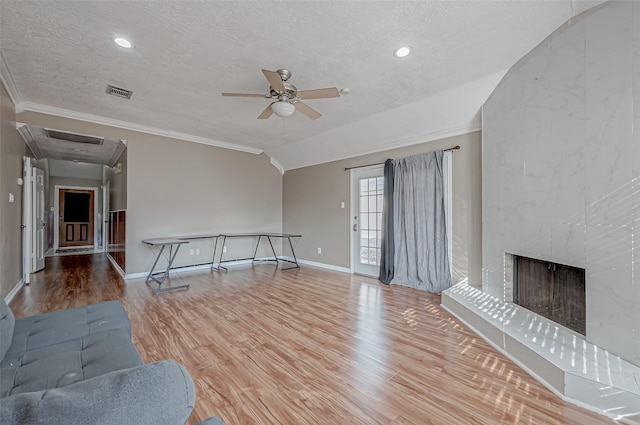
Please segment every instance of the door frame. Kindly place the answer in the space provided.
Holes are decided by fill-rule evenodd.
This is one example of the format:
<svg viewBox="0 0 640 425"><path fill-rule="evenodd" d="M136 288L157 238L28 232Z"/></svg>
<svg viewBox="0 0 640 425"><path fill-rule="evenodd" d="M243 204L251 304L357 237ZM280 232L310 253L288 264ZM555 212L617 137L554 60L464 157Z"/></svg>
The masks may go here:
<svg viewBox="0 0 640 425"><path fill-rule="evenodd" d="M32 226L30 231L32 239L31 252L32 261L31 262L31 270L32 274L45 268L46 239L45 228L47 224L45 207L46 201L43 195L46 193L44 185L44 170L36 167L32 167L31 192L31 222ZM42 179L42 190L41 199L38 199L38 173L41 173ZM41 210L42 216L39 221L38 216ZM37 207L40 202L40 208ZM40 247L41 252L38 251Z"/></svg>
<svg viewBox="0 0 640 425"><path fill-rule="evenodd" d="M350 223L349 230L350 236L349 240L350 242L349 246L350 256L350 271L353 275L356 273L355 269L357 260L356 249L354 245L358 240L354 238L360 233L358 231L354 232L352 227L356 224L359 225L353 217L359 215L359 202L353 202L357 194L356 182L358 178L365 174L376 171L381 171L382 175L384 175L384 164L378 164L365 167L361 167L351 170L350 177L350 202L351 206L350 211ZM367 276L375 277L376 276L367 274Z"/></svg>
<svg viewBox="0 0 640 425"><path fill-rule="evenodd" d="M453 261L452 255L453 241L453 180L452 176L453 162L452 151L445 151L443 157L443 181L444 185L443 189L446 226L446 233L448 244L448 254L450 270L452 277ZM355 274L355 261L354 236L353 226L355 223L353 217L359 213L359 205L353 202L356 188L355 180L359 170L364 172L375 170L381 168L384 170L384 164L367 166L351 170L350 181L350 196L351 204L349 233L350 235L349 241L350 259L350 273Z"/></svg>
<svg viewBox="0 0 640 425"><path fill-rule="evenodd" d="M31 266L32 262L31 258L32 232L32 212L33 208L32 201L32 183L31 185L33 165L31 157L23 156L23 171L22 222L23 235L22 240L22 270L23 282L28 285L30 281Z"/></svg>
<svg viewBox="0 0 640 425"><path fill-rule="evenodd" d="M109 229L109 223L110 219L109 215L110 201L110 181L106 181L102 187L103 205L102 212L102 248L105 253L107 252L107 244L108 240L107 236Z"/></svg>
<svg viewBox="0 0 640 425"><path fill-rule="evenodd" d="M100 224L99 220L98 199L98 187L73 186L67 185L55 185L54 214L55 214L54 239L54 253L59 249L59 224L60 219L59 208L60 208L59 201L60 190L68 189L77 190L94 191L93 201L94 200L93 216L94 226L94 240L92 245L95 249L98 244L98 233Z"/></svg>

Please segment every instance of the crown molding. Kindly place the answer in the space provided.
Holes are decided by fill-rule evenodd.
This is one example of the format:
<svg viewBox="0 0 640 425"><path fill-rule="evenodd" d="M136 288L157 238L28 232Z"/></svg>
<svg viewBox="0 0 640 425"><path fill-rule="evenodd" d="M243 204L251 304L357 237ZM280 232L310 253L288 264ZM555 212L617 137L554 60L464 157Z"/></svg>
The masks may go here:
<svg viewBox="0 0 640 425"><path fill-rule="evenodd" d="M270 156L270 161L272 165L276 168L277 168L281 175L284 175L285 171L284 167L277 161L274 157Z"/></svg>
<svg viewBox="0 0 640 425"><path fill-rule="evenodd" d="M21 112L27 111L46 114L66 118L102 125L165 137L218 147L233 150L254 154L261 154L264 150L225 142L193 135L133 123L99 116L30 102L25 101L16 106L16 113L20 106Z"/></svg>
<svg viewBox="0 0 640 425"><path fill-rule="evenodd" d="M9 68L7 63L0 49L0 80L4 86L7 91L10 98L14 104L15 112L19 114L23 110L19 110L19 106L22 102L19 92Z"/></svg>

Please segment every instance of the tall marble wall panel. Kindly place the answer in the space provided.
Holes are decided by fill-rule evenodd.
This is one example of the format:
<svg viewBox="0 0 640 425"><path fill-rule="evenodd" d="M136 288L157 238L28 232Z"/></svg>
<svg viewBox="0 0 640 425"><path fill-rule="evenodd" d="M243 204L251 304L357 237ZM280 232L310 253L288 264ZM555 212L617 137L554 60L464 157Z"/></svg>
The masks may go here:
<svg viewBox="0 0 640 425"><path fill-rule="evenodd" d="M640 234L640 135L640 14L640 2L621 1L606 3L567 22L528 54L510 70L483 107L483 290L506 301L512 301L512 285L504 279L505 253L517 254L574 266L586 269L587 304L587 340L640 365Z"/></svg>

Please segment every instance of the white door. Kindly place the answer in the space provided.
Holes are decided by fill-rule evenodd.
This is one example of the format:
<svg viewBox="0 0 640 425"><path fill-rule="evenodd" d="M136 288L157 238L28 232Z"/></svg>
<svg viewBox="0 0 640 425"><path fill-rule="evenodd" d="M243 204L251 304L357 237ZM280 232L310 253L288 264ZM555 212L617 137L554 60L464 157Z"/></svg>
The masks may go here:
<svg viewBox="0 0 640 425"><path fill-rule="evenodd" d="M352 272L372 276L379 276L382 221L383 192L384 188L383 165L351 170L352 192L352 219L351 256Z"/></svg>
<svg viewBox="0 0 640 425"><path fill-rule="evenodd" d="M22 270L23 280L25 284L29 284L30 280L31 266L31 255L32 235L31 231L32 225L31 212L32 214L32 198L31 194L32 190L32 186L31 182L32 176L32 167L31 158L27 157L24 157L23 168L23 185L22 210L23 214L22 223L23 234L22 241Z"/></svg>
<svg viewBox="0 0 640 425"><path fill-rule="evenodd" d="M45 244L46 234L45 229L46 225L45 214L44 183L44 174L43 170L37 168L33 168L32 183L32 235L33 239L31 247L32 255L32 263L31 272L36 272L45 268Z"/></svg>

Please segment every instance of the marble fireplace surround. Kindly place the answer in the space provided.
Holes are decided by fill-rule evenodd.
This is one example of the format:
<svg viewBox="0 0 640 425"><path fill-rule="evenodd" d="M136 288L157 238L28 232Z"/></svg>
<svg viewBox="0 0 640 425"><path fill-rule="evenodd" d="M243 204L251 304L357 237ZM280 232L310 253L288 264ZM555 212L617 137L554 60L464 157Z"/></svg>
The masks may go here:
<svg viewBox="0 0 640 425"><path fill-rule="evenodd" d="M482 281L459 285L443 293L442 305L560 396L623 422L640 424L640 232L640 1L609 1L571 19L559 28L512 67L483 106L482 176L483 260ZM512 303L512 287L506 278L505 257L506 252L586 269L586 339Z"/></svg>

